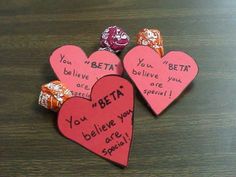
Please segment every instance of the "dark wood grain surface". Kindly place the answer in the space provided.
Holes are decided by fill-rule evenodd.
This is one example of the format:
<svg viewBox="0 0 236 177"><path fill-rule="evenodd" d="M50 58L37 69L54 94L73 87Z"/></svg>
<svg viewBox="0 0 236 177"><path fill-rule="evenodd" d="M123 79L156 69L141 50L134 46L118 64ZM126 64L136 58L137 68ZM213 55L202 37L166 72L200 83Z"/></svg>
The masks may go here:
<svg viewBox="0 0 236 177"><path fill-rule="evenodd" d="M33 0L0 0L0 152L0 177L35 177L100 176L178 176L182 177L199 176L236 176L236 48L236 0L230 0L113 0L82 0L78 1L54 0L49 1ZM102 159L63 137L59 134L56 124L56 114L41 107L37 103L40 86L56 78L50 67L48 59L53 49L64 44L73 44L81 46L89 55L97 49L100 33L109 25L117 25L125 29L131 37L131 43L120 55L121 59L126 52L135 45L135 35L142 27L159 28L163 34L166 52L173 50L182 50L194 57L199 65L200 71L198 76L178 100L173 104L159 117L154 116L141 96L136 92L134 132L134 138L128 168L122 169Z"/></svg>

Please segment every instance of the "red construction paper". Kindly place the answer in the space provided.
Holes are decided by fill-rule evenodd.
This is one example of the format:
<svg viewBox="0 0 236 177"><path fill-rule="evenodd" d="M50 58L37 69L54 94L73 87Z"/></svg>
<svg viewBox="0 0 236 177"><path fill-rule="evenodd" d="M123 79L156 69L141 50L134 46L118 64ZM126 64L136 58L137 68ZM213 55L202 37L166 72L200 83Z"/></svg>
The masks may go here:
<svg viewBox="0 0 236 177"><path fill-rule="evenodd" d="M123 70L123 68L120 59L114 54L110 52L106 51L97 51L90 55L89 59L84 52L80 47L72 45L65 45L55 50L50 57L50 63L52 68L59 79L63 83L71 90L74 95L86 98L90 98L91 89L95 82L100 78L106 75L112 74L121 75Z"/></svg>
<svg viewBox="0 0 236 177"><path fill-rule="evenodd" d="M142 95L146 100L156 115L158 115L170 105L183 91L192 81L196 76L198 72L198 68L197 64L193 58L185 53L180 51L172 51L167 54L162 58L152 49L146 46L136 46L128 52L124 58L124 67L128 74L135 84Z"/></svg>
<svg viewBox="0 0 236 177"><path fill-rule="evenodd" d="M112 76L106 76L97 81L94 86L91 93L91 100L78 97L73 97L67 100L62 106L58 115L58 128L63 135L69 139L79 144L90 151L106 159L122 166L127 166L133 133L133 108L134 102L132 85L126 80L118 76L110 75Z"/></svg>

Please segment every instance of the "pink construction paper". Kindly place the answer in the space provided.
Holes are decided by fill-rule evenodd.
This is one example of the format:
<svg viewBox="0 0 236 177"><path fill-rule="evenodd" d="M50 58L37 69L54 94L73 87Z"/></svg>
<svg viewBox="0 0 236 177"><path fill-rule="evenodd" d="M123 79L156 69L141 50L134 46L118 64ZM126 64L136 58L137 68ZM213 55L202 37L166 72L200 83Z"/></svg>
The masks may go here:
<svg viewBox="0 0 236 177"><path fill-rule="evenodd" d="M52 68L59 79L62 82L73 92L73 95L82 97L86 98L90 98L91 89L95 82L100 78L106 75L112 74L121 75L123 70L123 68L120 59L114 54L110 52L106 51L97 51L91 54L89 59L84 52L80 47L72 45L65 45L55 50L50 57L50 63Z"/></svg>
<svg viewBox="0 0 236 177"><path fill-rule="evenodd" d="M79 97L73 97L67 100L62 106L58 115L58 127L61 133L69 139L79 144L90 151L108 160L125 167L128 165L128 160L133 133L133 108L134 102L132 85L126 80L118 76L113 75L109 76L106 76L97 81L94 86L91 93L91 100Z"/></svg>
<svg viewBox="0 0 236 177"><path fill-rule="evenodd" d="M142 95L148 103L156 115L158 115L170 105L184 90L192 81L196 76L198 72L198 68L197 64L193 58L185 53L180 51L172 51L167 54L162 58L152 49L146 46L136 46L128 52L124 58L124 67L128 74L135 84Z"/></svg>

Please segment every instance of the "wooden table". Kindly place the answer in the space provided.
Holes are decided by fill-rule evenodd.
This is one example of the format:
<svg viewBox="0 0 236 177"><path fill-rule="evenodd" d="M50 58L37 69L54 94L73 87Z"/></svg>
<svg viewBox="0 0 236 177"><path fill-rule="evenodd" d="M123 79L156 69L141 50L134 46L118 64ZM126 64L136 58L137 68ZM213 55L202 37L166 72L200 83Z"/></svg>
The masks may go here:
<svg viewBox="0 0 236 177"><path fill-rule="evenodd" d="M235 56L236 38L236 0L151 0L147 1L137 0L103 1L99 0L75 1L58 0L44 1L22 0L0 0L0 79L1 83L0 92L0 177L7 177L14 176L19 177L60 176L64 177L71 176L172 176L188 177L193 176L236 176L236 60ZM109 25L117 25L125 29L131 37L131 44L119 55L122 59L124 54L135 45L135 35L143 27L160 29L164 37L165 48L166 52L173 50L182 50L194 57L199 65L200 71L199 75L178 100L173 104L159 117L155 117L147 106L143 98L136 92L135 106L134 139L128 168L122 169L102 159L63 137L59 134L56 124L56 114L41 107L37 103L40 86L56 78L49 64L48 58L53 49L64 44L73 44L81 46L89 55L97 49L100 33Z"/></svg>

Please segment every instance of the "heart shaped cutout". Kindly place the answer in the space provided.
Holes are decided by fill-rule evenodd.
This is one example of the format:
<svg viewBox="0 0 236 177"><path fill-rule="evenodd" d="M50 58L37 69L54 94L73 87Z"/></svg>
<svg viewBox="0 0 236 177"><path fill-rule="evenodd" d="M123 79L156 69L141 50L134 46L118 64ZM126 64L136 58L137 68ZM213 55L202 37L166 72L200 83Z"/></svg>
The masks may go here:
<svg viewBox="0 0 236 177"><path fill-rule="evenodd" d="M122 166L126 167L128 165L128 161L133 134L133 104L134 106L133 88L130 82L118 76L112 75L110 76L106 76L97 81L93 87L91 94L91 100L79 97L73 97L67 100L62 106L58 115L58 127L60 131L64 136L103 158Z"/></svg>
<svg viewBox="0 0 236 177"><path fill-rule="evenodd" d="M67 86L72 92L74 96L78 96L86 98L90 98L91 89L95 82L100 78L106 75L112 74L121 75L123 70L122 64L119 58L114 54L110 52L106 51L97 51L90 55L89 59L85 53L80 47L73 45L66 45L61 47L60 47L55 50L50 57L50 62L51 66L59 80Z"/></svg>
<svg viewBox="0 0 236 177"><path fill-rule="evenodd" d="M192 81L196 76L198 72L198 66L194 59L190 56L183 52L179 51L172 51L167 54L162 58L152 49L146 46L136 46L128 52L124 58L124 67L127 72L129 76L133 81L142 95L150 106L156 115L160 114L177 98Z"/></svg>

